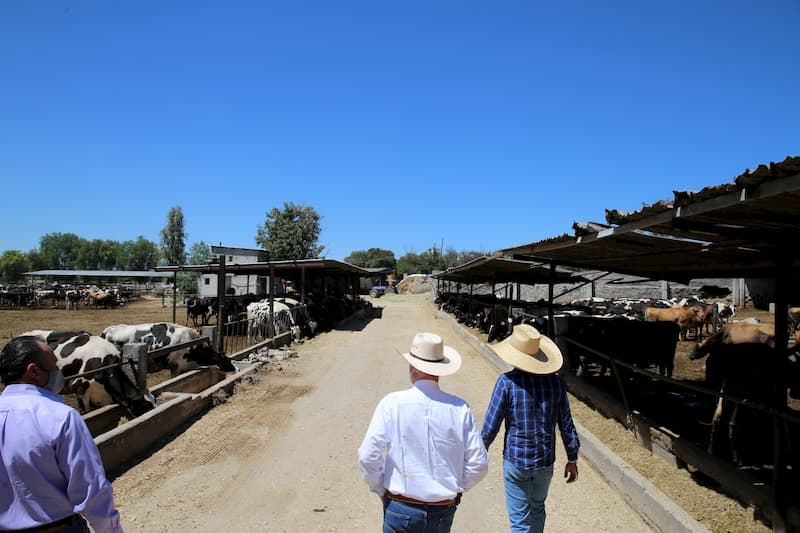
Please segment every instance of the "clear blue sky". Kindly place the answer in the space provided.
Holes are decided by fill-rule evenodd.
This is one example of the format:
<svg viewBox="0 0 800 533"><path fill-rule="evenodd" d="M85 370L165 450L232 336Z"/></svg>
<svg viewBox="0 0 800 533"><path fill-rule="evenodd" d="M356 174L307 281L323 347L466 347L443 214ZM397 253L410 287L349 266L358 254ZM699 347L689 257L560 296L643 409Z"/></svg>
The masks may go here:
<svg viewBox="0 0 800 533"><path fill-rule="evenodd" d="M726 183L748 168L800 154L800 2L795 0L628 2L314 1L267 2L57 1L4 0L0 5L0 250L37 248L40 236L54 231L122 241L144 236L158 243L170 207L183 207L189 246L196 241L250 247L267 211L288 201L312 206L323 216L321 240L328 258L341 259L353 251L379 246L401 255L437 246L487 252L571 232L572 221L604 221L605 208L631 210L672 196L672 191Z"/></svg>

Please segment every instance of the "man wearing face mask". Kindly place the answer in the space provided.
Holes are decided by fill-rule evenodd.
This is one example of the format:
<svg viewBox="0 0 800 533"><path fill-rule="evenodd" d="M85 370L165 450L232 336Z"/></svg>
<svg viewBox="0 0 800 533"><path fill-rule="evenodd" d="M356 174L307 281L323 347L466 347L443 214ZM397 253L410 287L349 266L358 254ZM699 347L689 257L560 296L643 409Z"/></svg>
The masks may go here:
<svg viewBox="0 0 800 533"><path fill-rule="evenodd" d="M106 476L98 450L84 421L77 411L65 405L58 393L64 385L64 377L57 365L57 360L51 349L37 337L23 336L12 340L0 351L0 380L6 386L0 398L0 532L57 533L88 533L86 518L96 533L121 533L119 513L114 505L112 487Z"/></svg>

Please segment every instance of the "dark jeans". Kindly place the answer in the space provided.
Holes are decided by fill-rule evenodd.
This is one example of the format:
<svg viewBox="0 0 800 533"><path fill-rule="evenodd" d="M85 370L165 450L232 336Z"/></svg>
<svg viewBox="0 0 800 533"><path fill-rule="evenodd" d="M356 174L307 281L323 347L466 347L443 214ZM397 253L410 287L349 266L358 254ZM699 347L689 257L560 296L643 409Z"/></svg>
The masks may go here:
<svg viewBox="0 0 800 533"><path fill-rule="evenodd" d="M457 505L424 505L408 503L387 499L384 506L384 516L383 533L450 533Z"/></svg>

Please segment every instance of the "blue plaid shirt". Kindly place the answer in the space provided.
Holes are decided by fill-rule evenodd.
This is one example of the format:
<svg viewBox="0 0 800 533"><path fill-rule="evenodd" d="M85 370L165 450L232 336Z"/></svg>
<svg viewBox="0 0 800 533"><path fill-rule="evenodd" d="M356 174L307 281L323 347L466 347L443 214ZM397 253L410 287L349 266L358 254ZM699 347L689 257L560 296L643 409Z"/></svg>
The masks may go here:
<svg viewBox="0 0 800 533"><path fill-rule="evenodd" d="M568 461L577 461L580 443L571 415L569 403L563 383L557 374L536 375L515 369L500 376L496 383L482 428L481 436L487 449L497 436L501 423L505 420L504 458L520 469L533 470L544 468L555 463L555 427L557 422L566 449Z"/></svg>

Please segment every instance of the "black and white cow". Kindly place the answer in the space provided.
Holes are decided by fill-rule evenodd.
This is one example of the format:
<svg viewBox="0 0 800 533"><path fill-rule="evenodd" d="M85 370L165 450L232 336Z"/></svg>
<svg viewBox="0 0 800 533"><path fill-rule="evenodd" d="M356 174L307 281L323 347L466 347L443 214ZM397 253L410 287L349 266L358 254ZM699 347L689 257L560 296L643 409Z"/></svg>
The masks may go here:
<svg viewBox="0 0 800 533"><path fill-rule="evenodd" d="M143 343L147 345L149 351L185 343L200 338L199 333L191 328L172 323L146 323L134 325L123 324L110 326L104 329L100 336L119 346L131 343ZM215 365L225 372L236 370L230 359L217 352L207 345L203 344L187 348L181 348L172 352L161 360L148 360L148 372L155 372L169 367L172 377L203 366Z"/></svg>
<svg viewBox="0 0 800 533"><path fill-rule="evenodd" d="M308 338L312 338L316 333L319 328L319 322L312 317L309 307L310 302L301 303L298 299L287 297L277 297L275 301L286 304L289 308L295 323L300 330L301 337Z"/></svg>
<svg viewBox="0 0 800 533"><path fill-rule="evenodd" d="M70 289L65 292L65 304L66 310L77 310L79 306L80 301L82 297L81 293L75 289Z"/></svg>
<svg viewBox="0 0 800 533"><path fill-rule="evenodd" d="M248 304L246 308L248 325L248 329L247 338L249 343L259 338L264 339L273 337L286 332L291 332L292 338L298 342L302 339L300 329L295 322L290 310L289 305L273 300L273 313L270 317L270 307L268 299L258 301Z"/></svg>
<svg viewBox="0 0 800 533"><path fill-rule="evenodd" d="M117 365L122 360L119 349L113 344L100 337L92 335L84 331L63 331L35 330L21 334L39 337L51 347L57 359L57 363L65 377L65 393L75 393L80 410L84 413L111 404L118 404L128 408L134 417L155 408L155 400L150 392L137 390L131 368ZM109 365L115 365L91 376L70 378Z"/></svg>

